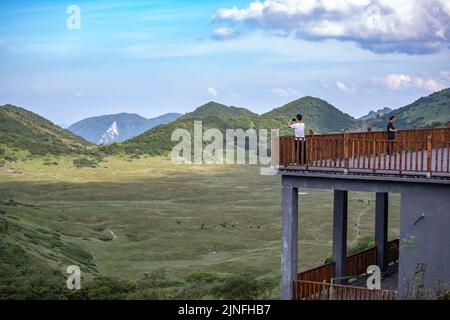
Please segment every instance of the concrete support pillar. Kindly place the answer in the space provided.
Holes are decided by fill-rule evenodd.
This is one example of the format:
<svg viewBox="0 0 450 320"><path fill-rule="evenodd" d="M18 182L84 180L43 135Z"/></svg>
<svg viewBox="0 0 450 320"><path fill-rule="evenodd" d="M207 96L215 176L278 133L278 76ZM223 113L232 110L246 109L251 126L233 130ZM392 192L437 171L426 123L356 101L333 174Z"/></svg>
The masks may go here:
<svg viewBox="0 0 450 320"><path fill-rule="evenodd" d="M298 270L298 188L287 187L283 187L282 192L282 246L281 269L281 300L290 300L293 296L293 281L297 278Z"/></svg>
<svg viewBox="0 0 450 320"><path fill-rule="evenodd" d="M375 231L375 242L377 253L377 264L383 272L387 267L387 251L388 229L388 193L376 193L376 208Z"/></svg>
<svg viewBox="0 0 450 320"><path fill-rule="evenodd" d="M348 191L334 190L334 202L333 225L333 260L335 264L335 277L346 277L346 267L347 245L347 226L348 204ZM335 280L336 283L342 283L346 281Z"/></svg>

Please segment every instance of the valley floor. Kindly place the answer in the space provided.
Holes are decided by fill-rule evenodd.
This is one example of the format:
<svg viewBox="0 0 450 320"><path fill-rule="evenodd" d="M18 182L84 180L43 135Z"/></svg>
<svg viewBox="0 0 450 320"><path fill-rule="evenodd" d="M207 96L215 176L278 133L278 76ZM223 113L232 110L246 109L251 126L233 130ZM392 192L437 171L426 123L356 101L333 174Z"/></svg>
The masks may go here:
<svg viewBox="0 0 450 320"><path fill-rule="evenodd" d="M68 264L79 264L86 278L99 275L136 281L149 275L162 272L175 283L182 283L193 273L206 272L225 277L247 272L278 285L280 261L281 196L280 177L261 176L257 166L217 165L199 166L175 165L168 159L153 157L130 159L124 156L108 158L96 168L74 168L70 157L50 159L56 164L43 165L43 158L19 160L12 170L0 170L0 217L8 227L0 228L0 236L3 243L19 247L45 265L64 274ZM332 227L332 193L324 190L300 190L300 269L320 265L331 253ZM350 193L349 198L349 244L353 245L366 236L374 234L374 194ZM399 195L393 195L390 204L389 238L397 237L399 221ZM274 290L271 296L277 299L279 290ZM9 275L2 274L3 282Z"/></svg>

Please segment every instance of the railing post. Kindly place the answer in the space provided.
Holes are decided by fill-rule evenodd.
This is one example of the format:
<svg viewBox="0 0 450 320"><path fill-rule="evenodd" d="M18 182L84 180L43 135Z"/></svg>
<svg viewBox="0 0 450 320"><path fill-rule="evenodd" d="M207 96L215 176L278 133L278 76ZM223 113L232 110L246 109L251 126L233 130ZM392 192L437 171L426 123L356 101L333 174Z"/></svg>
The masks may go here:
<svg viewBox="0 0 450 320"><path fill-rule="evenodd" d="M310 129L309 132L309 142L306 138L305 140L306 146L305 151L306 149L306 165L305 163L306 170L308 170L310 161L312 162L314 158L313 159L314 149L314 133L313 129Z"/></svg>
<svg viewBox="0 0 450 320"><path fill-rule="evenodd" d="M347 130L345 130L343 134L344 144L344 172L347 173L348 173L349 167L349 142L350 138L349 134Z"/></svg>
<svg viewBox="0 0 450 320"><path fill-rule="evenodd" d="M373 172L376 173L377 154L376 153L376 141L377 140L373 139L372 147L373 161Z"/></svg>
<svg viewBox="0 0 450 320"><path fill-rule="evenodd" d="M430 177L431 177L432 165L432 137L430 134L427 138L427 176Z"/></svg>

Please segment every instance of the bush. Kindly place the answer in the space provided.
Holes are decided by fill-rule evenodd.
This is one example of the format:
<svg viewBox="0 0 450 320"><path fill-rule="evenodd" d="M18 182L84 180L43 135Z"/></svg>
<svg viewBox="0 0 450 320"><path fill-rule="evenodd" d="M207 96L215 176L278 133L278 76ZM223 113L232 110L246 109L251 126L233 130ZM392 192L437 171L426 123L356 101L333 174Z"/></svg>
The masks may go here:
<svg viewBox="0 0 450 320"><path fill-rule="evenodd" d="M161 288L154 288L152 289L147 289L139 290L129 293L127 297L128 300L159 300L168 299L168 297Z"/></svg>
<svg viewBox="0 0 450 320"><path fill-rule="evenodd" d="M207 284L213 283L216 282L220 282L224 280L221 277L214 273L209 273L200 272L196 273L192 273L186 280L187 283Z"/></svg>
<svg viewBox="0 0 450 320"><path fill-rule="evenodd" d="M186 282L182 289L177 292L176 299L209 299L213 298L211 291L215 286L223 281L221 277L216 274L212 273L206 273L200 272L191 274L186 280Z"/></svg>
<svg viewBox="0 0 450 320"><path fill-rule="evenodd" d="M360 238L358 242L353 246L347 249L347 255L351 255L367 249L369 249L375 246L375 241L373 236L367 235L361 238ZM328 263L332 262L332 256L328 256L324 261L324 263Z"/></svg>
<svg viewBox="0 0 450 320"><path fill-rule="evenodd" d="M102 145L98 147L98 151L103 153L106 155L112 155L120 152L120 146L116 143L111 143L113 144L106 145Z"/></svg>
<svg viewBox="0 0 450 320"><path fill-rule="evenodd" d="M73 161L73 165L77 168L95 168L97 167L97 163L95 160L91 160L85 157L81 157L83 158L78 158L74 160Z"/></svg>
<svg viewBox="0 0 450 320"><path fill-rule="evenodd" d="M0 218L0 233L5 232L9 231L8 230L8 222L4 219Z"/></svg>
<svg viewBox="0 0 450 320"><path fill-rule="evenodd" d="M257 280L253 275L249 274L243 274L228 278L222 283L216 286L212 289L212 293L214 297L218 299L235 300L248 300L265 299L269 297L271 293L275 286L271 281L267 280Z"/></svg>
<svg viewBox="0 0 450 320"><path fill-rule="evenodd" d="M128 295L136 289L136 286L131 282L124 280L109 277L99 276L92 281L88 283L82 291L83 296L91 300L119 300L126 299Z"/></svg>
<svg viewBox="0 0 450 320"><path fill-rule="evenodd" d="M139 280L137 285L139 289L153 288L158 287L168 287L172 284L169 280L164 270L158 270L149 274L145 274L143 279Z"/></svg>
<svg viewBox="0 0 450 320"><path fill-rule="evenodd" d="M17 157L16 157L12 155L6 155L4 158L5 160L11 162L15 162L17 161Z"/></svg>
<svg viewBox="0 0 450 320"><path fill-rule="evenodd" d="M375 246L375 242L373 236L368 235L363 237L356 243L356 244L348 249L348 255L351 255L364 250L371 248Z"/></svg>

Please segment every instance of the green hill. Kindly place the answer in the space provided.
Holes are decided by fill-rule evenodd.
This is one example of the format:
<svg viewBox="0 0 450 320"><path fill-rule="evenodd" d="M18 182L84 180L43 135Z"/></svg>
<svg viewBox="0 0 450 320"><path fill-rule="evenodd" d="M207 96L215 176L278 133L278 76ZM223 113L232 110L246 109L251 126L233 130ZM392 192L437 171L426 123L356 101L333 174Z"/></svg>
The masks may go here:
<svg viewBox="0 0 450 320"><path fill-rule="evenodd" d="M344 113L327 102L318 98L308 96L296 100L262 115L260 120L264 127L277 128L283 129L283 132L292 133L286 126L288 121L294 116L299 113L303 115L303 119L305 123L305 127L308 132L311 128L316 133L325 133L338 132L344 129L354 130L360 126L360 122L349 115Z"/></svg>
<svg viewBox="0 0 450 320"><path fill-rule="evenodd" d="M235 129L239 128L246 129L252 128L257 129L280 129L281 134L292 134L292 130L287 127L288 121L298 113L303 113L307 130L312 129L317 133L330 132L338 132L343 128L352 129L356 129L360 122L348 115L343 113L336 108L321 99L310 97L305 97L292 102L282 107L261 115L252 112L247 109L228 106L213 102L209 102L190 113L188 113L177 120L169 124L156 127L148 131L143 134L125 142L120 145L127 153L140 154L145 153L157 155L164 154L170 151L177 142L171 142L171 135L174 130L178 128L188 129L192 135L194 120L201 120L205 131L210 128L218 128L224 135L226 129Z"/></svg>
<svg viewBox="0 0 450 320"><path fill-rule="evenodd" d="M204 105L200 106L195 111L186 114L183 118L186 119L200 119L210 117L216 117L224 121L242 117L257 117L258 115L244 108L229 106L210 101Z"/></svg>
<svg viewBox="0 0 450 320"><path fill-rule="evenodd" d="M384 130L390 116L395 115L397 122L397 127L400 129L408 129L415 125L419 128L435 126L445 126L450 120L450 88L448 88L419 99L411 104L395 110L390 113L367 122L370 127Z"/></svg>
<svg viewBox="0 0 450 320"><path fill-rule="evenodd" d="M56 155L60 154L79 153L83 152L90 144L81 138L76 136L67 130L63 129L44 118L36 114L19 107L11 105L0 106L0 143L9 147L28 150L32 154L40 155L51 154Z"/></svg>

